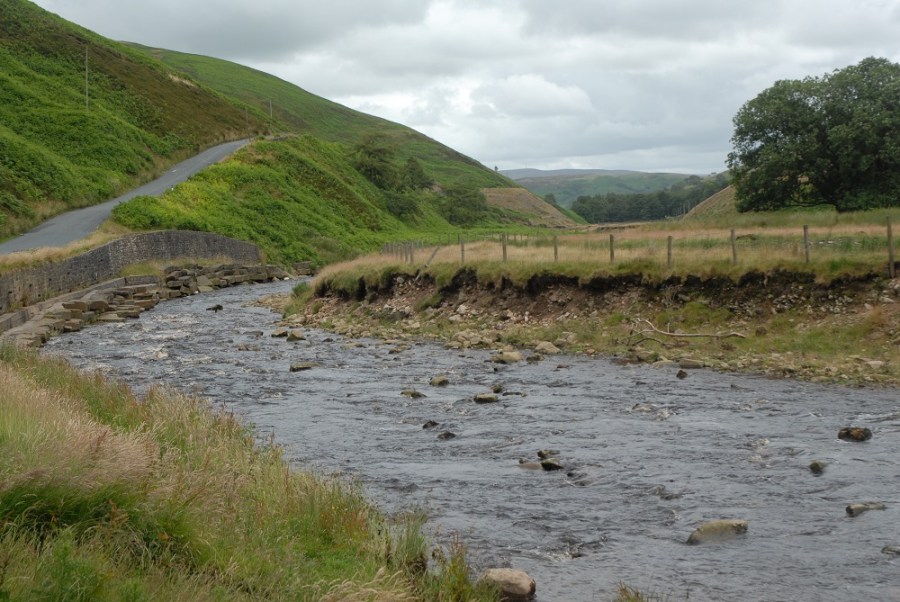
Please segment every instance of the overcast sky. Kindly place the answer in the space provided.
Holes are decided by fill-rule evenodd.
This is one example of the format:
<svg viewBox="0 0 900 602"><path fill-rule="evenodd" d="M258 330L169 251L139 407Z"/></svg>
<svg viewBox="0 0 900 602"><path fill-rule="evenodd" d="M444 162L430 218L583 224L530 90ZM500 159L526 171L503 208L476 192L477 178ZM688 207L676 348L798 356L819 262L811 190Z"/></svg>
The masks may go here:
<svg viewBox="0 0 900 602"><path fill-rule="evenodd" d="M230 60L266 71L330 100L408 125L494 168L594 168L703 173L723 171L732 131L732 118L739 107L778 80L817 76L876 55L900 63L900 0L694 0L686 3L675 0L371 0L153 0L38 0L36 4L107 37Z"/></svg>

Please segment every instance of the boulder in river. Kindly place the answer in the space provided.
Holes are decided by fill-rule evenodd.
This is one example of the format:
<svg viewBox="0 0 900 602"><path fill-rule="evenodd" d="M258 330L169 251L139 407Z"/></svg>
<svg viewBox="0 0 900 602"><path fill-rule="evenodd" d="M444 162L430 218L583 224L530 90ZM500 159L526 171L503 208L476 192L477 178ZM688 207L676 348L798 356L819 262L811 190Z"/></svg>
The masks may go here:
<svg viewBox="0 0 900 602"><path fill-rule="evenodd" d="M401 395L414 399L427 397L426 395L414 389L406 389L401 392Z"/></svg>
<svg viewBox="0 0 900 602"><path fill-rule="evenodd" d="M886 508L885 504L878 502L864 502L862 503L857 503L849 504L846 508L846 512L848 516L853 517L857 516L869 510L883 510Z"/></svg>
<svg viewBox="0 0 900 602"><path fill-rule="evenodd" d="M428 420L423 424L422 428L428 430L426 429L431 429L438 426L439 423L433 420Z"/></svg>
<svg viewBox="0 0 900 602"><path fill-rule="evenodd" d="M289 332L288 328L279 328L271 333L271 337L276 338L284 338L288 336Z"/></svg>
<svg viewBox="0 0 900 602"><path fill-rule="evenodd" d="M474 396L474 401L479 404L496 403L499 399L497 395L492 393L482 393Z"/></svg>
<svg viewBox="0 0 900 602"><path fill-rule="evenodd" d="M881 553L893 556L900 556L900 546L886 546L881 549Z"/></svg>
<svg viewBox="0 0 900 602"><path fill-rule="evenodd" d="M506 602L516 602L532 600L535 594L536 588L535 581L524 571L508 568L493 568L485 571L478 581L491 585L498 589L502 600Z"/></svg>
<svg viewBox="0 0 900 602"><path fill-rule="evenodd" d="M809 465L809 469L814 475L819 476L823 474L827 465L824 461L818 460L813 460Z"/></svg>
<svg viewBox="0 0 900 602"><path fill-rule="evenodd" d="M548 471L552 471L561 470L565 468L564 464L560 460L556 458L546 458L542 459L540 463L543 470Z"/></svg>
<svg viewBox="0 0 900 602"><path fill-rule="evenodd" d="M676 375L677 378L682 379L686 378L689 374L683 369L679 369Z"/></svg>
<svg viewBox="0 0 900 602"><path fill-rule="evenodd" d="M556 450L548 449L542 449L537 452L537 456L541 459L546 459L551 458L557 456L560 452Z"/></svg>
<svg viewBox="0 0 900 602"><path fill-rule="evenodd" d="M838 434L838 438L845 441L853 441L858 442L867 441L872 438L872 433L870 429L865 427L843 427Z"/></svg>
<svg viewBox="0 0 900 602"><path fill-rule="evenodd" d="M725 541L747 532L748 528L748 521L744 520L728 519L709 521L695 529L688 538L687 544L694 545L715 542Z"/></svg>
<svg viewBox="0 0 900 602"><path fill-rule="evenodd" d="M449 378L445 375L437 375L432 377L430 381L430 385L434 387L441 387L449 385Z"/></svg>
<svg viewBox="0 0 900 602"><path fill-rule="evenodd" d="M287 341L291 342L302 341L306 338L301 330L297 329L292 329L287 335Z"/></svg>
<svg viewBox="0 0 900 602"><path fill-rule="evenodd" d="M437 438L440 440L449 440L457 437L458 436L454 433L449 431L444 431L439 434L438 434Z"/></svg>
<svg viewBox="0 0 900 602"><path fill-rule="evenodd" d="M500 351L491 358L491 362L502 364L510 364L523 361L524 357L522 353L518 351Z"/></svg>
<svg viewBox="0 0 900 602"><path fill-rule="evenodd" d="M307 371L313 369L317 365L313 363L295 363L290 366L290 372L296 372Z"/></svg>

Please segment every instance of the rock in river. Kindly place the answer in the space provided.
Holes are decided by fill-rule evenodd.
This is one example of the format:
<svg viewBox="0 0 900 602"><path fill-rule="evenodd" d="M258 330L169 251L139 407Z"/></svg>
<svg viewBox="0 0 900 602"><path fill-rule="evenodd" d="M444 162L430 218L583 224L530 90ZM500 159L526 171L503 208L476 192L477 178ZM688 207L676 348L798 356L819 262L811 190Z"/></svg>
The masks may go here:
<svg viewBox="0 0 900 602"><path fill-rule="evenodd" d="M500 592L502 600L510 602L526 601L533 599L536 589L535 580L523 571L507 568L494 568L486 570L479 580L497 588Z"/></svg>
<svg viewBox="0 0 900 602"><path fill-rule="evenodd" d="M498 400L498 395L491 393L482 393L474 396L474 401L479 404L496 403Z"/></svg>
<svg viewBox="0 0 900 602"><path fill-rule="evenodd" d="M555 458L547 458L541 460L540 464L544 471L553 471L560 470L564 469L564 464L559 460Z"/></svg>
<svg viewBox="0 0 900 602"><path fill-rule="evenodd" d="M441 387L449 385L449 378L444 375L438 375L433 377L432 377L430 381L430 385L434 387Z"/></svg>
<svg viewBox="0 0 900 602"><path fill-rule="evenodd" d="M886 508L885 504L878 502L866 502L862 503L857 503L851 504L846 507L846 512L848 516L855 517L869 510L883 510Z"/></svg>
<svg viewBox="0 0 900 602"><path fill-rule="evenodd" d="M725 519L711 521L704 524L697 528L688 538L687 543L693 545L715 542L725 541L747 532L748 528L748 521L742 520Z"/></svg>
<svg viewBox="0 0 900 602"><path fill-rule="evenodd" d="M827 465L826 462L819 460L813 460L809 465L809 469L814 475L818 476L823 474Z"/></svg>
<svg viewBox="0 0 900 602"><path fill-rule="evenodd" d="M491 359L492 362L502 364L510 364L523 361L524 357L522 353L518 351L501 351L494 355Z"/></svg>
<svg viewBox="0 0 900 602"><path fill-rule="evenodd" d="M295 363L290 366L290 371L293 372L307 371L313 369L317 365L313 363Z"/></svg>
<svg viewBox="0 0 900 602"><path fill-rule="evenodd" d="M860 442L869 440L872 437L872 433L870 429L865 427L845 427L839 430L838 437L839 439L847 441L853 441Z"/></svg>

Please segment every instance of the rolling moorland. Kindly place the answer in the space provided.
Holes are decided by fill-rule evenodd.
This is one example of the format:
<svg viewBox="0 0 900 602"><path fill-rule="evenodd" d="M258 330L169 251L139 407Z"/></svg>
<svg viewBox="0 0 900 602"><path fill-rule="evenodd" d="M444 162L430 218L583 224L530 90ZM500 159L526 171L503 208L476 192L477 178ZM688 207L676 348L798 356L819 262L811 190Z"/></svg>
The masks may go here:
<svg viewBox="0 0 900 602"><path fill-rule="evenodd" d="M688 178L687 174L663 173L650 173L622 170L556 170L514 169L500 172L541 197L552 194L560 206L570 208L579 196L593 196L611 193L625 194L658 192Z"/></svg>

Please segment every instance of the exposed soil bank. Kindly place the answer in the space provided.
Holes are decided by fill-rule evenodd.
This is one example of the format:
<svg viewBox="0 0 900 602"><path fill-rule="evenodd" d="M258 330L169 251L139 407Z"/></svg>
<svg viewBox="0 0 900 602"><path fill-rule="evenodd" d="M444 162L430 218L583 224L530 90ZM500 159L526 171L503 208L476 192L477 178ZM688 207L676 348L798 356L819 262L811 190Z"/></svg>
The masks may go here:
<svg viewBox="0 0 900 602"><path fill-rule="evenodd" d="M640 274L600 277L585 280L551 273L537 274L521 285L506 279L484 282L473 268L458 271L449 284L439 287L427 273L418 279L408 274L391 274L374 287L359 279L354 291L334 290L329 281L316 281L315 292L284 325L314 325L352 336L375 336L388 339L418 337L438 339L455 348L484 347L501 349L508 345L535 350L541 342L542 354L553 353L553 347L576 353L611 355L627 362L650 362L679 369L703 366L721 370L754 372L826 382L900 385L900 279L891 280L872 274L818 283L812 274L781 271L769 273L749 272L737 281L722 277L675 277L654 284ZM275 306L287 306L287 299L271 300Z"/></svg>

